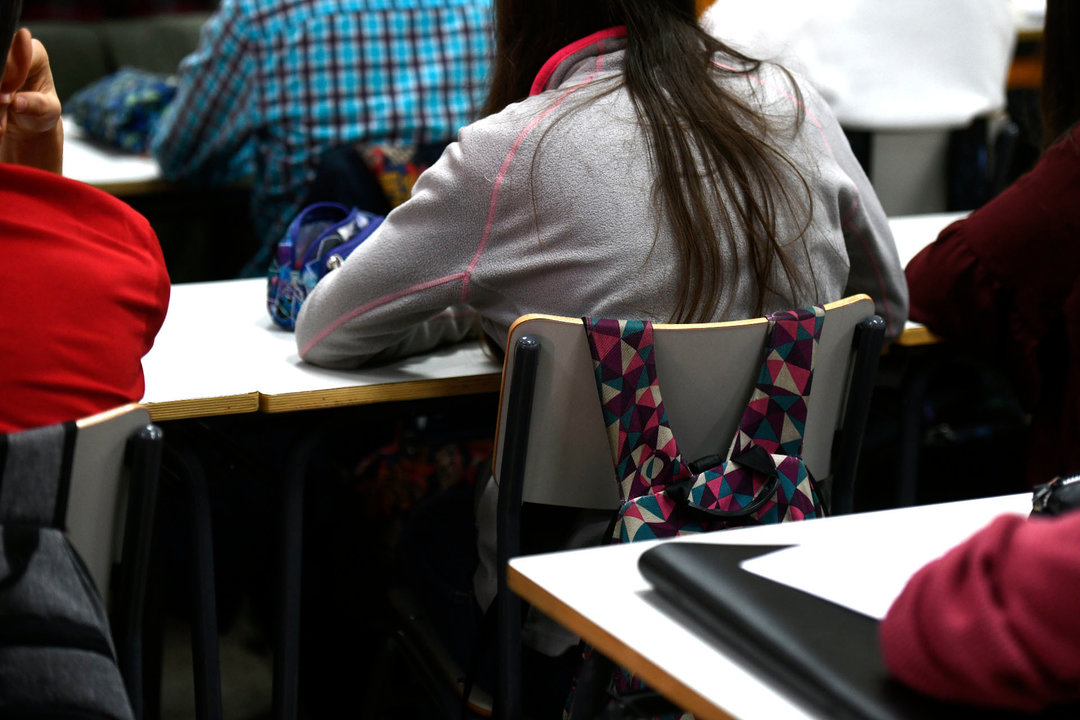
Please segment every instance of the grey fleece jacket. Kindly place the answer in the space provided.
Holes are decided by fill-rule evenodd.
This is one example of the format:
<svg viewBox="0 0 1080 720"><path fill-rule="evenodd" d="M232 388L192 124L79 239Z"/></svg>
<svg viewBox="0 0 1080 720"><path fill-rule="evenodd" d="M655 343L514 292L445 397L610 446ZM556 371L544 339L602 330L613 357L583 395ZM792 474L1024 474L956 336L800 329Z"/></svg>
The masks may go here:
<svg viewBox="0 0 1080 720"><path fill-rule="evenodd" d="M627 91L620 86L626 37L616 28L586 38L558 53L541 71L530 97L460 130L459 138L417 182L410 200L393 211L380 228L335 271L322 279L303 305L295 330L299 351L305 361L332 367L355 367L368 361L411 354L466 337L478 312L486 334L504 346L509 326L527 312L669 321L675 308L678 266L667 221L654 202L648 144ZM829 301L862 291L870 295L886 322L888 338L900 333L909 308L906 284L884 212L830 110L808 83L799 85L806 120L795 126L798 108L789 78L775 66L764 65L749 75L727 75L722 79L789 130L772 139L799 169L812 191L812 218L797 256L803 289L798 297L768 295L766 312ZM717 240L724 259L723 300L712 320L737 319L753 315L756 279L739 269L740 237L732 254L727 239ZM791 238L793 223L781 218L781 231ZM770 285L784 290L788 285L779 274Z"/></svg>

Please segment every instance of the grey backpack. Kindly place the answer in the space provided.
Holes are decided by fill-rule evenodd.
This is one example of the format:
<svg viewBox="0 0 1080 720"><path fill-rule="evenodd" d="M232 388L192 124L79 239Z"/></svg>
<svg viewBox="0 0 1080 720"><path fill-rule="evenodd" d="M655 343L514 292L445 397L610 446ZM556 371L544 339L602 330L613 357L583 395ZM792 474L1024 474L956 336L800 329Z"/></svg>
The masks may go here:
<svg viewBox="0 0 1080 720"><path fill-rule="evenodd" d="M75 426L69 423L0 436L0 717L8 719L33 718L134 718L117 660L104 604L88 570L64 532Z"/></svg>

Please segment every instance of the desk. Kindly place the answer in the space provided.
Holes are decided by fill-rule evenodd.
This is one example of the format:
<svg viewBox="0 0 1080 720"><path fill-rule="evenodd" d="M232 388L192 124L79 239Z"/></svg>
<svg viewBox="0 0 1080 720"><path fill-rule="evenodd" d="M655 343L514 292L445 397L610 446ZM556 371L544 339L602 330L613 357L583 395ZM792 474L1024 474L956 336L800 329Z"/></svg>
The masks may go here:
<svg viewBox="0 0 1080 720"><path fill-rule="evenodd" d="M274 325L265 309L266 280L259 278L173 285L168 314L151 351L143 360L146 388L142 401L155 421L254 412L282 412L498 391L502 367L485 356L477 343L466 343L381 366L346 371L323 369L299 360L293 334ZM964 214L936 214L892 218L890 223L903 265L934 238L943 227ZM899 343L906 345L937 341L923 326L909 322Z"/></svg>
<svg viewBox="0 0 1080 720"><path fill-rule="evenodd" d="M174 285L165 322L150 353L143 360L146 388L142 401L155 421L254 412L281 412L498 391L502 367L484 355L478 343L465 343L388 364L347 371L325 369L302 362L297 353L294 334L274 326L265 308L266 279L250 279Z"/></svg>
<svg viewBox="0 0 1080 720"><path fill-rule="evenodd" d="M172 187L170 183L162 179L160 167L156 160L148 156L135 154L107 147L88 138L82 128L70 117L64 116L63 175L91 185L117 196L141 195L164 191Z"/></svg>
<svg viewBox="0 0 1080 720"><path fill-rule="evenodd" d="M657 605L657 595L636 569L639 556L658 542L707 542L758 545L794 543L830 545L847 538L868 538L875 542L900 541L910 532L947 534L942 551L1001 513L1025 513L1031 510L1031 496L1027 494L834 517L825 519L725 531L667 541L653 541L515 558L510 561L508 583L515 592L619 663L641 676L648 684L701 719L760 718L764 720L786 720L818 717L781 691L768 677L748 669L719 643L696 632Z"/></svg>
<svg viewBox="0 0 1080 720"><path fill-rule="evenodd" d="M951 213L934 213L891 217L888 222L893 235L902 268L906 267L909 262L923 249L934 241L942 230L953 222L965 217L968 213L964 212L953 212Z"/></svg>
<svg viewBox="0 0 1080 720"><path fill-rule="evenodd" d="M1018 41L1022 42L1029 41L1037 41L1041 39L1045 23L1046 5L1044 0L1010 0L1011 9L1015 23Z"/></svg>
<svg viewBox="0 0 1080 720"><path fill-rule="evenodd" d="M330 370L303 363L298 357L294 334L272 324L266 309L266 279L249 279L173 285L166 320L143 364L146 386L142 402L155 421L249 413L271 413L498 391L502 367L485 356L478 343L465 343L380 366L351 371ZM303 512L303 483L307 460L318 428L314 426L304 442L289 452L290 460L281 472L282 491L279 560L281 588L278 650L275 654L274 708L277 717L295 717L299 627L300 567ZM194 451L186 453L186 476L190 478L195 571L202 588L212 587L213 572L207 487ZM202 597L196 625L200 634L196 674L205 689L196 693L211 715L220 704L214 610Z"/></svg>
<svg viewBox="0 0 1080 720"><path fill-rule="evenodd" d="M155 421L246 413L268 413L498 391L501 375L501 366L484 356L477 343L467 343L382 366L349 371L330 370L302 363L297 354L294 335L273 325L265 308L266 280L256 279L174 284L167 316L153 348L143 361L146 387L142 401ZM282 542L283 598L282 640L274 662L296 662L300 542L302 515L302 472L284 473ZM941 217L921 222L899 220L894 232L921 246L931 241L945 222ZM286 717L295 706L295 668L283 671L274 691L287 696L274 702Z"/></svg>
<svg viewBox="0 0 1080 720"><path fill-rule="evenodd" d="M901 266L905 267L917 253L935 240L940 232L948 225L957 220L965 217L967 213L935 213L893 217L889 219L889 225L897 248ZM895 344L908 347L935 344L940 341L924 325L908 320L900 337L896 339Z"/></svg>

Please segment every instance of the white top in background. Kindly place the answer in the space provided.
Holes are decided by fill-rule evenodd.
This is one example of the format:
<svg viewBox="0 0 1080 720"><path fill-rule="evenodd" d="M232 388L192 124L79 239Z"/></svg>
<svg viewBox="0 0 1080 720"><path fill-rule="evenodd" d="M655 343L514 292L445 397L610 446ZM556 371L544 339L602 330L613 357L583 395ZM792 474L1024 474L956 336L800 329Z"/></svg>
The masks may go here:
<svg viewBox="0 0 1080 720"><path fill-rule="evenodd" d="M820 91L844 127L867 130L913 130L964 126L976 117L1005 107L1006 81L1018 30L1032 26L1031 15L1009 0L837 0L810 3L803 0L717 0L703 15L702 24L715 36L760 59L775 60L806 77Z"/></svg>

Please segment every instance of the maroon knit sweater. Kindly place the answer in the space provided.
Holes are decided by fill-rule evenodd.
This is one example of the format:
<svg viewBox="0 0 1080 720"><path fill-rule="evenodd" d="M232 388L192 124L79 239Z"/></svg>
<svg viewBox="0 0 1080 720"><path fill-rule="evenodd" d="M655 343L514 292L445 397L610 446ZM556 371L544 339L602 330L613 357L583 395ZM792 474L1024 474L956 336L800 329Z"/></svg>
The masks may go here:
<svg viewBox="0 0 1080 720"><path fill-rule="evenodd" d="M1052 704L1080 699L1080 523L1080 511L1054 519L1007 516L998 518L955 549L916 572L879 627L882 648L888 669L905 683L922 692L941 699L985 706L1033 711Z"/></svg>

